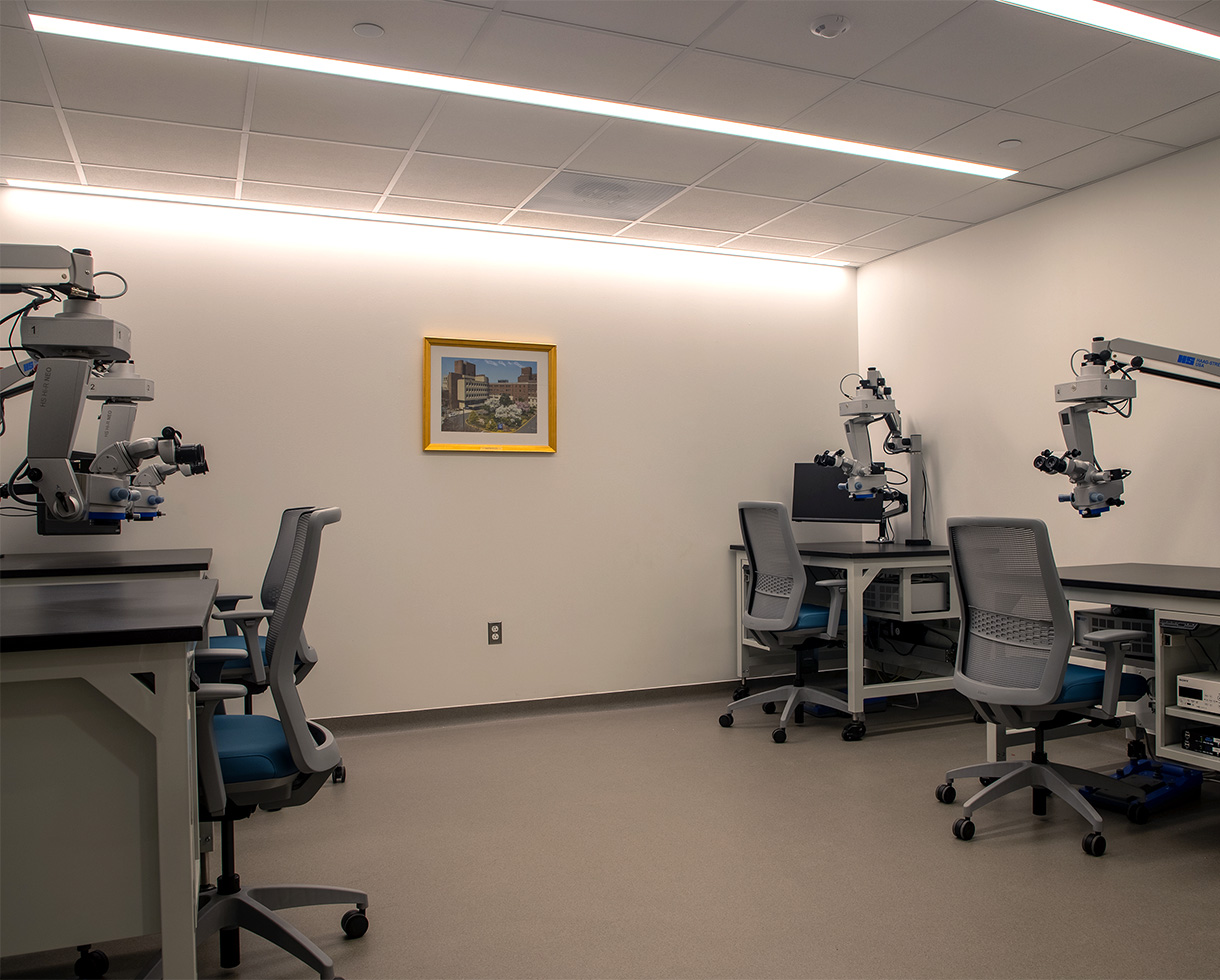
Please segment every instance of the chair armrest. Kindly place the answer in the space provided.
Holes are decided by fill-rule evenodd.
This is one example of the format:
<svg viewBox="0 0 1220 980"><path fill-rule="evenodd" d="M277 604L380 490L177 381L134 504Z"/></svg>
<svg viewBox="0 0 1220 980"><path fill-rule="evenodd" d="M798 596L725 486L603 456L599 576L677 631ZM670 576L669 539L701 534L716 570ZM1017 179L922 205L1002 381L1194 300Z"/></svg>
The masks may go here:
<svg viewBox="0 0 1220 980"><path fill-rule="evenodd" d="M244 685L238 684L216 683L203 683L195 693L197 703L207 705L229 699L244 698L248 692Z"/></svg>
<svg viewBox="0 0 1220 980"><path fill-rule="evenodd" d="M1106 662L1101 708L1107 715L1113 717L1117 711L1118 692L1121 684L1125 652L1123 646L1129 647L1130 641L1147 637L1146 632L1135 630L1108 629L1094 631L1084 635L1082 639L1104 653Z"/></svg>
<svg viewBox="0 0 1220 980"><path fill-rule="evenodd" d="M220 621L240 621L244 619L250 619L254 621L270 618L273 614L273 610L261 609L248 609L246 610L230 610L211 613L211 618Z"/></svg>
<svg viewBox="0 0 1220 980"><path fill-rule="evenodd" d="M222 611L232 611L236 606L239 601L253 598L253 596L246 594L218 594L213 601L215 608ZM225 624L226 635L238 635L237 625L227 622Z"/></svg>
<svg viewBox="0 0 1220 980"><path fill-rule="evenodd" d="M1148 636L1146 632L1137 630L1107 629L1094 631L1084 635L1082 639L1091 643L1104 644L1142 639Z"/></svg>
<svg viewBox="0 0 1220 980"><path fill-rule="evenodd" d="M847 583L845 579L826 579L815 581L815 585L829 589L831 593L831 601L828 614L827 629L824 636L829 639L837 639L840 622L847 589Z"/></svg>
<svg viewBox="0 0 1220 980"><path fill-rule="evenodd" d="M258 625L264 619L269 619L273 614L271 610L260 609L258 610L238 610L213 613L212 618L226 622L235 622L245 641L251 672L255 683L261 686L266 685L266 670L263 656L259 646Z"/></svg>

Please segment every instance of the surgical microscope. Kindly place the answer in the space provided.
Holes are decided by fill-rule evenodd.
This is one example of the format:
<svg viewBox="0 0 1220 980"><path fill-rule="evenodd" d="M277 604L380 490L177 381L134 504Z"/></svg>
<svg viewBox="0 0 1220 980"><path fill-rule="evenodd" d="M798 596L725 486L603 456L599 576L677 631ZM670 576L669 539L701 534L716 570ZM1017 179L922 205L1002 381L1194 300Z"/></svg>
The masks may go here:
<svg viewBox="0 0 1220 980"><path fill-rule="evenodd" d="M0 403L17 394L31 393L26 457L0 489L0 497L36 516L39 535L119 533L124 522L149 520L162 515L160 487L171 474L198 475L208 471L203 445L185 445L178 430L165 426L159 435L132 439L138 403L153 401L154 383L138 375L131 361L131 329L102 313L100 300L116 298L126 292L126 282L116 273L103 273L123 281L123 292L104 298L94 290L93 255L86 249L67 250L56 245L0 245L0 293L33 296L29 303L0 320L16 319L8 334L13 363L0 370ZM101 402L96 452L74 452L86 401ZM64 305L54 316L36 315L40 307L54 301ZM12 336L19 325L21 342L14 346Z"/></svg>
<svg viewBox="0 0 1220 980"><path fill-rule="evenodd" d="M1115 414L1129 418L1137 384L1130 374L1137 372L1212 388L1220 388L1220 383L1196 376L1167 371L1147 365L1149 360L1220 377L1220 359L1123 338L1107 339L1095 336L1090 350L1079 350L1084 356L1075 380L1055 386L1055 400L1068 406L1058 413L1066 450L1058 456L1047 448L1034 459L1033 465L1042 472L1067 476L1073 488L1071 493L1059 495L1059 502L1069 502L1084 518L1095 518L1123 504L1124 480L1132 471L1121 468L1104 468L1097 462L1089 418L1090 413Z"/></svg>
<svg viewBox="0 0 1220 980"><path fill-rule="evenodd" d="M849 456L842 450L822 452L813 459L818 465L839 467L846 480L838 487L853 498L869 498L878 496L893 506L885 512L883 522L907 512L911 513L911 536L904 542L909 545L929 545L925 499L926 481L922 456L922 437L918 434L903 435L900 413L892 397L892 391L875 367L870 367L866 376L861 376L854 396L840 404L840 416L847 418L844 424ZM883 419L889 429L882 446L887 455L911 454L910 477L873 459L869 426ZM890 485L890 475L895 473L904 478L910 494Z"/></svg>

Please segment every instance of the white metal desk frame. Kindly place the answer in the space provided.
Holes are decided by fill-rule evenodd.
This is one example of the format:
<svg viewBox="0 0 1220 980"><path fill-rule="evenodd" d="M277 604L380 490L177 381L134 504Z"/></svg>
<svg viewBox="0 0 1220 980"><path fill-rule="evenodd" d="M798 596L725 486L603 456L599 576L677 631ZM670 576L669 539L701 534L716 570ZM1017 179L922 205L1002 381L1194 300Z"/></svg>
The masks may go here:
<svg viewBox="0 0 1220 980"><path fill-rule="evenodd" d="M4 684L34 681L83 680L147 731L155 739L156 781L156 813L158 840L159 921L166 977L192 978L196 977L195 924L197 898L197 805L194 778L193 698L189 693L189 677L193 644L167 643L127 646L5 652L0 680ZM26 930L6 908L6 927L25 952L64 945L51 939L37 939L38 934L68 936L73 925L60 920ZM157 676L156 693L139 683L131 674L151 671ZM122 937L87 933L67 941L73 945ZM87 891L88 868L80 868L82 888ZM106 882L97 882L97 897L105 895ZM85 809L103 803L99 800L81 801ZM146 930L132 926L127 935L141 935ZM132 922L145 921L133 914ZM11 825L5 832L18 832Z"/></svg>
<svg viewBox="0 0 1220 980"><path fill-rule="evenodd" d="M845 574L846 592L844 608L849 611L847 629L847 702L854 720L863 720L865 698L954 689L953 674L883 682L864 685L864 672L868 657L864 643L863 608L864 592L882 571L892 570L902 574L902 609L896 614L867 612L885 618L910 621L958 618L957 595L950 576L948 587L948 610L915 613L910 603L910 577L915 572L952 572L945 547L929 549L929 553L922 553L918 547L899 547L891 554L883 554L880 546L867 547L869 543L851 542L837 547L835 543L814 543L797 545L805 566L838 570ZM744 600L744 584L747 559L743 547L735 544L733 551L737 558L736 591L736 634L739 661L741 644L758 645L745 635L741 619ZM842 549L859 550L853 554Z"/></svg>
<svg viewBox="0 0 1220 980"><path fill-rule="evenodd" d="M49 650L6 650L0 663L0 683L82 680L153 736L155 748L156 816L158 835L158 903L156 925L162 940L163 976L175 978L196 977L195 927L199 885L197 797L195 783L194 699L189 690L195 642L174 642L75 647ZM20 922L20 910L6 909L6 955L143 934L150 910L141 906L110 920L130 923L115 935L97 934L90 926L63 920ZM130 572L118 567L77 575L62 569L45 578L5 578L0 585L11 599L36 585L129 580L151 575L160 578L205 578L210 551L190 554L202 562L202 568ZM154 692L132 675L152 672L156 678ZM7 832L20 832L9 825Z"/></svg>

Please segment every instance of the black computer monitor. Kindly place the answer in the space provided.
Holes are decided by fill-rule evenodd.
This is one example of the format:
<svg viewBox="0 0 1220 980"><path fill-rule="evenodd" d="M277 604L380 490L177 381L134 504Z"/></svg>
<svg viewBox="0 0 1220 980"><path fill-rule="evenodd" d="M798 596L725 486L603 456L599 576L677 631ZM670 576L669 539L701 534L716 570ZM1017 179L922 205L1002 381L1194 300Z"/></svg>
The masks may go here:
<svg viewBox="0 0 1220 980"><path fill-rule="evenodd" d="M846 480L839 467L827 467L808 462L795 464L794 471L791 519L798 522L859 523L882 523L884 502L880 496L869 498L853 498L838 486Z"/></svg>

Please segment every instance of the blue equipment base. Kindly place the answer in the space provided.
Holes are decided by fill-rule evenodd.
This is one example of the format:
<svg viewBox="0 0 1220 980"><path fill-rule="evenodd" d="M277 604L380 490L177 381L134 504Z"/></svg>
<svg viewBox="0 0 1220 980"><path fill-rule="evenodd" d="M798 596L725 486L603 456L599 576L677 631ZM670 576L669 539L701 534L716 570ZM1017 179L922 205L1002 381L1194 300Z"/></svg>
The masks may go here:
<svg viewBox="0 0 1220 980"><path fill-rule="evenodd" d="M1081 793L1093 806L1122 811L1134 822L1141 823L1152 813L1174 804L1197 798L1201 792L1203 772L1171 763L1136 758L1113 774L1121 784L1144 790L1146 795L1140 812L1134 795L1123 795L1121 786L1109 785L1103 788L1082 788Z"/></svg>

